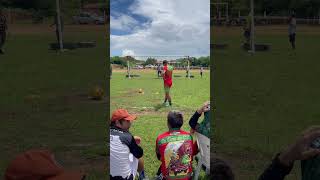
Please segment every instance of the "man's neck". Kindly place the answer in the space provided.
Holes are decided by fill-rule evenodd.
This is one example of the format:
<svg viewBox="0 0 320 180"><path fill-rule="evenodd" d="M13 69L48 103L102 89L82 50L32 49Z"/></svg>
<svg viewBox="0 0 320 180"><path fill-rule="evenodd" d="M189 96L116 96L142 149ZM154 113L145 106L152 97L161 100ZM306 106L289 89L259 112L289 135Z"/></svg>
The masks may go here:
<svg viewBox="0 0 320 180"><path fill-rule="evenodd" d="M128 131L116 125L113 126L113 127L122 131Z"/></svg>
<svg viewBox="0 0 320 180"><path fill-rule="evenodd" d="M181 129L179 128L169 128L170 133L172 131L179 131Z"/></svg>

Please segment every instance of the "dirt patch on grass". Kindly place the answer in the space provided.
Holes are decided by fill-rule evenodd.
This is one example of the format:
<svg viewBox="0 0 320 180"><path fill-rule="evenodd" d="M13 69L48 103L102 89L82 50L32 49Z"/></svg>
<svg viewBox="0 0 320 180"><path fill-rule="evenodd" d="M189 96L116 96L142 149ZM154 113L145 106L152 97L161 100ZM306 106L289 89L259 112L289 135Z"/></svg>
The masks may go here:
<svg viewBox="0 0 320 180"><path fill-rule="evenodd" d="M129 110L133 113L139 116L153 116L151 115L157 116L155 115L159 116L163 116L167 115L167 112L162 112L154 111L156 110L152 107L150 108L142 109L140 110L132 108Z"/></svg>
<svg viewBox="0 0 320 180"><path fill-rule="evenodd" d="M45 105L40 108L42 108L47 111L63 113L63 112L67 112L78 106L80 104L99 104L103 105L108 104L108 98L105 96L102 97L102 99L97 100L90 97L88 93L83 92L79 91L80 92L71 92L60 95L50 94L48 99L46 100Z"/></svg>
<svg viewBox="0 0 320 180"><path fill-rule="evenodd" d="M50 24L9 24L9 30L10 34L19 35L24 35L43 34L54 34L55 36L55 27L50 27ZM93 32L97 33L106 32L106 27L101 25L65 25L64 30L65 33L72 32Z"/></svg>

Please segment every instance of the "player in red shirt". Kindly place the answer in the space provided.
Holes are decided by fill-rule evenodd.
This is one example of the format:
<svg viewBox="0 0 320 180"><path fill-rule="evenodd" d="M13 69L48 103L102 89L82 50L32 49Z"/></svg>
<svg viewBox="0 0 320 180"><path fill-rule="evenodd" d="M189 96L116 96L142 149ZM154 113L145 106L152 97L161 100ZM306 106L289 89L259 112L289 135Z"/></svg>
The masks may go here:
<svg viewBox="0 0 320 180"><path fill-rule="evenodd" d="M169 131L159 135L156 140L156 153L159 160L161 160L161 164L160 168L161 174L158 172L163 179L170 180L192 180L192 163L193 157L197 152L197 147L193 141L193 137L187 132L180 129L183 124L183 116L180 112L174 111L169 111L167 118L167 123Z"/></svg>
<svg viewBox="0 0 320 180"><path fill-rule="evenodd" d="M170 93L170 89L172 85L172 79L173 67L169 65L168 66L168 61L164 60L163 63L164 67L163 68L163 72L162 74L164 82L165 96L164 104L166 104L168 100L169 102L170 107L172 104Z"/></svg>

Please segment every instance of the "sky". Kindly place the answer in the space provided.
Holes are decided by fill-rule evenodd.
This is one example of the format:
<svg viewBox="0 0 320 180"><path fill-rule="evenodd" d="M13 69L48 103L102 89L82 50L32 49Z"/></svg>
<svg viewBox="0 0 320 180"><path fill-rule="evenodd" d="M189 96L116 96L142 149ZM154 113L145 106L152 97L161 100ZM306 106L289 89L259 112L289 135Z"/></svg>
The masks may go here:
<svg viewBox="0 0 320 180"><path fill-rule="evenodd" d="M129 55L133 56L146 55L150 56L155 55L181 55L198 57L201 56L209 56L210 52L210 0L111 0L110 3L110 50L111 56L125 56Z"/></svg>

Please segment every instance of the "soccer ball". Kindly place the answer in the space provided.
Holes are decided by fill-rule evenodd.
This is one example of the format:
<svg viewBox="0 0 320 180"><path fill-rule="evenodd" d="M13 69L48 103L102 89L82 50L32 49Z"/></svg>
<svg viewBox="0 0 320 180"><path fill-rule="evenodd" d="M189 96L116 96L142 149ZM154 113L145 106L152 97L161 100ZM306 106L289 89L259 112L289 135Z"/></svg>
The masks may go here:
<svg viewBox="0 0 320 180"><path fill-rule="evenodd" d="M143 93L143 90L141 89L139 89L139 93Z"/></svg>
<svg viewBox="0 0 320 180"><path fill-rule="evenodd" d="M91 91L90 94L91 99L97 100L101 100L103 98L104 94L104 90L99 86L95 86Z"/></svg>

